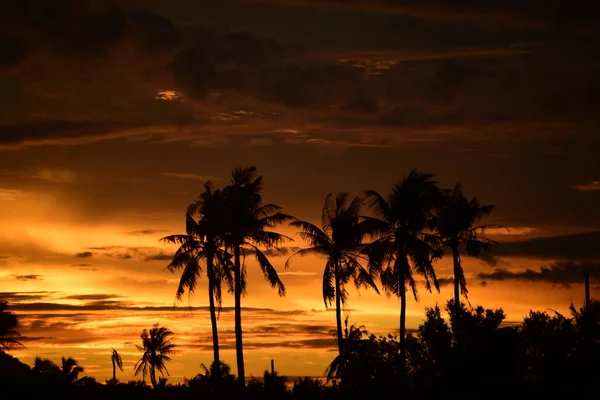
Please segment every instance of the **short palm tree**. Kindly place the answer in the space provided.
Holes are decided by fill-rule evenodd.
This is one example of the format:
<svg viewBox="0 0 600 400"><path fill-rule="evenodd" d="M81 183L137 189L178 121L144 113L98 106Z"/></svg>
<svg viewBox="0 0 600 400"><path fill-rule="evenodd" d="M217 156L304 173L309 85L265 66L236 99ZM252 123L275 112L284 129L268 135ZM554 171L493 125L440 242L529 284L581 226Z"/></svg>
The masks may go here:
<svg viewBox="0 0 600 400"><path fill-rule="evenodd" d="M273 204L262 204L261 192L263 187L263 181L262 176L257 176L255 167L233 169L231 183L223 190L227 207L225 228L226 232L225 240L227 248L233 248L234 262L234 301L236 348L236 355L238 379L239 386L245 386L245 373L243 349L241 310L241 298L245 290L244 278L245 274L245 253L253 253L265 277L272 287L277 288L279 296L285 295L285 288L276 271L260 247L274 248L286 240L292 239L278 233L267 230L292 218L281 212L281 207Z"/></svg>
<svg viewBox="0 0 600 400"><path fill-rule="evenodd" d="M71 357L68 358L62 357L61 362L60 374L62 383L71 384L77 381L80 373L84 372L84 368L78 365L77 361Z"/></svg>
<svg viewBox="0 0 600 400"><path fill-rule="evenodd" d="M206 264L206 273L208 280L209 306L212 332L214 362L220 365L219 343L217 321L222 299L221 290L222 281L226 280L230 288L233 286L232 272L230 257L223 248L225 204L223 195L220 190L213 190L211 183L207 182L204 186L204 191L196 202L189 206L186 216L186 234L171 235L161 239L164 242L180 245L166 269L173 273L182 271L175 299L180 300L187 289L189 295L193 294L202 271L202 263Z"/></svg>
<svg viewBox="0 0 600 400"><path fill-rule="evenodd" d="M436 255L437 237L431 233L434 214L442 199L442 193L431 174L413 170L393 187L387 199L374 190L365 191L375 217L365 221L371 224L370 231L377 233L378 238L364 250L369 257L369 263L374 272L379 274L382 286L389 295L393 294L400 299L400 340L401 360L406 360L406 320L407 290L411 291L418 302L418 292L414 274L425 277L426 289L431 291L431 279L435 288L439 291L439 286L433 266L433 261Z"/></svg>
<svg viewBox="0 0 600 400"><path fill-rule="evenodd" d="M15 330L18 325L18 318L12 313L8 311L8 305L6 301L0 301L0 352L6 352L19 347L24 347L18 340L21 335Z"/></svg>
<svg viewBox="0 0 600 400"><path fill-rule="evenodd" d="M175 354L177 346L172 341L173 332L165 327L160 327L157 322L148 332L145 328L141 334L142 346L136 345L137 349L143 353L141 359L135 364L134 371L136 377L141 371L144 381L148 374L151 380L152 385L155 389L158 383L156 376L156 371L164 376L165 372L169 375L166 365L166 361L171 361L170 355Z"/></svg>
<svg viewBox="0 0 600 400"><path fill-rule="evenodd" d="M476 225L480 220L491 213L495 209L493 205L481 206L476 197L470 200L463 195L461 185L457 183L453 189L445 191L443 201L437 213L436 222L436 229L441 240L442 248L447 248L451 250L453 257L454 289L454 305L460 308L460 294L467 296L468 292L464 272L461 261L460 247L464 247L468 255L477 256L483 251L490 249L496 242L484 236L487 228L497 227L501 225Z"/></svg>
<svg viewBox="0 0 600 400"><path fill-rule="evenodd" d="M111 383L113 384L117 384L116 372L117 368L122 372L124 372L123 365L123 363L121 355L114 348L112 349L111 358L113 373L113 377Z"/></svg>
<svg viewBox="0 0 600 400"><path fill-rule="evenodd" d="M61 369L52 361L48 359L44 359L39 356L35 358L33 367L32 372L42 375L52 377L58 377L61 373Z"/></svg>
<svg viewBox="0 0 600 400"><path fill-rule="evenodd" d="M322 287L325 306L329 307L335 300L336 324L336 334L339 354L343 354L343 346L341 309L347 298L346 284L352 279L357 287L372 287L378 292L376 285L371 275L361 264L364 258L360 253L364 249L363 240L368 234L365 223L360 217L361 199L357 197L349 202L347 193L341 192L334 198L330 195L326 196L322 211L322 229L309 222L297 220L290 223L291 226L301 229L299 236L308 242L310 247L298 251L286 261L287 268L295 257L311 254L326 256L326 262L323 277Z"/></svg>

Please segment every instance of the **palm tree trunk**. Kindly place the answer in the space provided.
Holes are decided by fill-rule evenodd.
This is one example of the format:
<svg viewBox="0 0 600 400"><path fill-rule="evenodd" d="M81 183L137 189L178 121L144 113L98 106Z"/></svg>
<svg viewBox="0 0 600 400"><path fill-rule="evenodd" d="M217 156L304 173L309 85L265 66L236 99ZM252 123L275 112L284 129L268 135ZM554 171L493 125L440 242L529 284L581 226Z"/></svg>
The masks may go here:
<svg viewBox="0 0 600 400"><path fill-rule="evenodd" d="M400 350L401 364L403 370L406 363L406 289L404 284L399 277L398 279L400 295Z"/></svg>
<svg viewBox="0 0 600 400"><path fill-rule="evenodd" d="M113 371L113 384L116 384L116 366L114 354L111 358Z"/></svg>
<svg viewBox="0 0 600 400"><path fill-rule="evenodd" d="M241 312L241 295L242 290L241 279L240 246L235 244L234 249L234 278L235 282L234 295L235 323L236 353L238 377L238 382L241 387L245 387L245 374L242 337Z"/></svg>
<svg viewBox="0 0 600 400"><path fill-rule="evenodd" d="M211 323L213 344L213 350L214 356L213 363L218 366L220 364L219 345L217 322L214 294L215 290L215 279L214 272L213 257L210 253L207 258L207 267L209 290L209 303Z"/></svg>
<svg viewBox="0 0 600 400"><path fill-rule="evenodd" d="M343 350L342 322L341 313L341 297L340 290L339 267L339 262L335 262L334 272L335 286L336 308L336 330L337 336L338 350L341 357Z"/></svg>
<svg viewBox="0 0 600 400"><path fill-rule="evenodd" d="M460 310L460 263L458 257L458 250L457 246L453 245L452 248L453 256L454 278L454 303L456 310Z"/></svg>
<svg viewBox="0 0 600 400"><path fill-rule="evenodd" d="M153 388L156 388L157 384L156 379L154 366L151 366L150 369L150 375L151 381Z"/></svg>

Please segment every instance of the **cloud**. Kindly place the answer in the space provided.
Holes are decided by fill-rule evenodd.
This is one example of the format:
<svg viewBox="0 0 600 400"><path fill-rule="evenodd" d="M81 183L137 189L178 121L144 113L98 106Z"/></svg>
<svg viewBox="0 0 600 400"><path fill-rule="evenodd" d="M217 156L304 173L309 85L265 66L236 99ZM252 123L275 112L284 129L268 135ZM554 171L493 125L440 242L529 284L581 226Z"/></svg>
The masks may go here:
<svg viewBox="0 0 600 400"><path fill-rule="evenodd" d="M600 231L593 231L573 234L538 238L512 242L501 242L493 247L490 251L482 253L479 257L490 264L495 265L498 261L499 256L562 260L591 260L600 259Z"/></svg>
<svg viewBox="0 0 600 400"><path fill-rule="evenodd" d="M148 262L149 261L168 261L172 260L173 256L171 255L167 254L160 252L162 253L150 255L144 257L144 261Z"/></svg>
<svg viewBox="0 0 600 400"><path fill-rule="evenodd" d="M433 0L427 1L403 0L360 0L356 1L334 0L245 0L251 3L265 3L280 6L298 6L317 7L327 11L338 10L360 10L376 13L382 13L405 14L417 17L439 20L471 20L475 22L489 24L493 22L525 27L543 29L554 28L562 31L579 27L592 25L594 20L591 16L597 14L599 10L597 5L593 2L565 1L557 2L542 0L521 1L491 0L483 2L476 0L454 1Z"/></svg>
<svg viewBox="0 0 600 400"><path fill-rule="evenodd" d="M25 275L13 274L11 275L14 279L24 281L40 280L43 280L43 276L41 275Z"/></svg>
<svg viewBox="0 0 600 400"><path fill-rule="evenodd" d="M15 303L34 301L37 301L45 299L49 296L55 292L0 292L0 299L8 302L12 304Z"/></svg>
<svg viewBox="0 0 600 400"><path fill-rule="evenodd" d="M89 258L93 257L93 253L89 251L85 251L85 252L76 253L75 256L77 258Z"/></svg>
<svg viewBox="0 0 600 400"><path fill-rule="evenodd" d="M166 177L188 180L201 181L221 180L220 179L220 178L212 176L206 175L200 175L192 173L180 173L168 172L164 172L160 175Z"/></svg>
<svg viewBox="0 0 600 400"><path fill-rule="evenodd" d="M276 248L266 249L262 251L267 257L274 257L287 256L291 255L301 249L300 247L292 246L288 246L290 247L286 247Z"/></svg>
<svg viewBox="0 0 600 400"><path fill-rule="evenodd" d="M115 294L79 294L77 295L72 295L64 297L63 298L63 299L72 300L105 300L118 298L123 297Z"/></svg>
<svg viewBox="0 0 600 400"><path fill-rule="evenodd" d="M577 185L571 187L579 191L600 191L600 181L593 181L589 184L585 184Z"/></svg>
<svg viewBox="0 0 600 400"><path fill-rule="evenodd" d="M505 269L496 269L490 273L478 273L477 278L488 281L503 281L510 280L536 282L541 282L559 284L565 287L570 287L570 284L583 283L584 279L584 272L588 271L590 275L590 280L594 282L600 282L600 262L584 262L562 261L551 264L549 267L542 267L538 270L527 269L523 271L512 271Z"/></svg>
<svg viewBox="0 0 600 400"><path fill-rule="evenodd" d="M441 287L454 284L454 278L452 277L440 277L442 278L437 278L437 280L440 286Z"/></svg>
<svg viewBox="0 0 600 400"><path fill-rule="evenodd" d="M157 233L167 232L165 231L167 230L160 229L147 229L143 230L139 230L128 232L129 235L140 236L144 236L153 235Z"/></svg>

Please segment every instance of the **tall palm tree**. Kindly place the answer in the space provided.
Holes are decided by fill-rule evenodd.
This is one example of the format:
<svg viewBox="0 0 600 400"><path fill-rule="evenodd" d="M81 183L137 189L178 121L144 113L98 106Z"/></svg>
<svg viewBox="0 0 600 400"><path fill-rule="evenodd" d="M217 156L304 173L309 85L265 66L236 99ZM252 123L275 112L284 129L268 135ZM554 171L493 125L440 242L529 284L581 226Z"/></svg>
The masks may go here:
<svg viewBox="0 0 600 400"><path fill-rule="evenodd" d="M60 371L61 381L67 384L71 384L77 381L79 377L79 374L83 372L84 368L78 365L77 361L73 357L66 358L63 356L61 360L61 366Z"/></svg>
<svg viewBox="0 0 600 400"><path fill-rule="evenodd" d="M265 277L272 287L277 289L280 296L285 296L285 288L276 271L260 247L274 248L286 240L293 240L278 233L266 230L286 221L292 218L281 212L281 207L273 204L262 204L261 192L263 187L263 181L262 176L257 176L256 168L252 166L246 168L238 167L233 170L231 184L223 190L227 206L226 221L226 247L233 248L234 256L234 298L235 320L236 352L238 379L240 386L245 387L245 373L243 351L241 308L241 297L245 290L244 278L245 274L245 256L247 252L253 253Z"/></svg>
<svg viewBox="0 0 600 400"><path fill-rule="evenodd" d="M112 364L113 372L112 384L117 384L116 371L117 367L119 368L121 372L124 372L123 365L123 363L121 355L114 348L112 349L111 360Z"/></svg>
<svg viewBox="0 0 600 400"><path fill-rule="evenodd" d="M400 300L400 340L401 360L406 360L406 318L407 290L412 291L415 301L419 301L415 278L415 273L424 277L426 289L431 291L431 279L435 288L439 291L439 286L433 266L433 261L436 255L434 247L437 243L437 237L431 233L433 215L441 200L442 194L432 174L413 170L393 187L391 193L385 198L373 189L365 191L374 216L366 221L371 224L370 230L377 232L378 238L364 251L369 257L369 263L374 272L379 274L382 286L388 294L397 296Z"/></svg>
<svg viewBox="0 0 600 400"><path fill-rule="evenodd" d="M217 322L222 300L221 285L223 280L226 280L231 288L233 284L231 275L230 258L227 252L223 250L225 204L223 193L219 190L213 190L211 182L205 182L204 191L196 202L189 206L186 215L186 234L173 235L162 238L163 242L180 245L166 269L173 273L182 271L175 299L180 300L187 289L189 296L195 292L197 281L202 272L201 262L205 262L208 281L209 306L212 332L214 363L220 364L218 331Z"/></svg>
<svg viewBox="0 0 600 400"><path fill-rule="evenodd" d="M136 377L141 371L144 381L149 374L153 388L157 387L156 370L164 377L164 373L169 374L165 364L167 361L171 361L170 355L175 354L177 346L172 341L173 332L165 327L160 327L157 322L148 332L145 328L141 334L142 346L136 345L137 349L143 352L141 359L135 364L134 371Z"/></svg>
<svg viewBox="0 0 600 400"><path fill-rule="evenodd" d="M8 311L8 305L6 301L0 301L0 352L6 352L18 347L24 347L17 339L22 335L15 330L18 325L18 318L12 313Z"/></svg>
<svg viewBox="0 0 600 400"><path fill-rule="evenodd" d="M296 256L303 256L309 254L324 255L327 259L323 275L322 289L324 302L328 308L335 299L336 326L338 349L340 356L343 352L343 346L341 309L347 298L346 284L352 279L357 288L362 286L373 288L379 293L375 283L371 275L361 264L363 257L360 252L364 249L363 240L368 233L364 221L360 218L361 199L357 197L349 202L347 193L341 191L334 199L331 194L327 195L322 209L321 228L309 222L296 220L290 223L291 226L301 229L299 236L308 242L310 247L296 252L286 261L286 268Z"/></svg>
<svg viewBox="0 0 600 400"><path fill-rule="evenodd" d="M484 236L487 228L497 227L501 225L476 225L483 217L489 215L494 209L493 205L481 206L476 197L469 200L463 195L461 185L457 183L453 189L445 191L443 201L438 211L436 219L436 228L441 240L442 248L447 248L452 251L453 259L454 287L454 305L460 309L460 294L467 296L468 291L461 261L460 248L464 245L467 255L475 256L492 247L496 242Z"/></svg>

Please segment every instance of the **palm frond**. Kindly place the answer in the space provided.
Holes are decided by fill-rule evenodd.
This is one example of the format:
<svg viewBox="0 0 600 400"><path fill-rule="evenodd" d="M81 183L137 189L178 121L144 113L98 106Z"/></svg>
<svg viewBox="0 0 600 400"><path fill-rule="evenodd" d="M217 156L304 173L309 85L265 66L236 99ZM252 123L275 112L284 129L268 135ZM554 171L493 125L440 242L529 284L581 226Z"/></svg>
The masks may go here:
<svg viewBox="0 0 600 400"><path fill-rule="evenodd" d="M278 293L281 297L285 295L285 287L278 275L277 272L263 252L257 247L253 246L255 253L256 258L263 273L265 277L272 287L278 289Z"/></svg>
<svg viewBox="0 0 600 400"><path fill-rule="evenodd" d="M391 209L389 204L384 197L380 195L377 191L373 190L365 190L364 192L367 199L367 204L369 208L371 208L375 216L380 219L384 221L391 221Z"/></svg>

